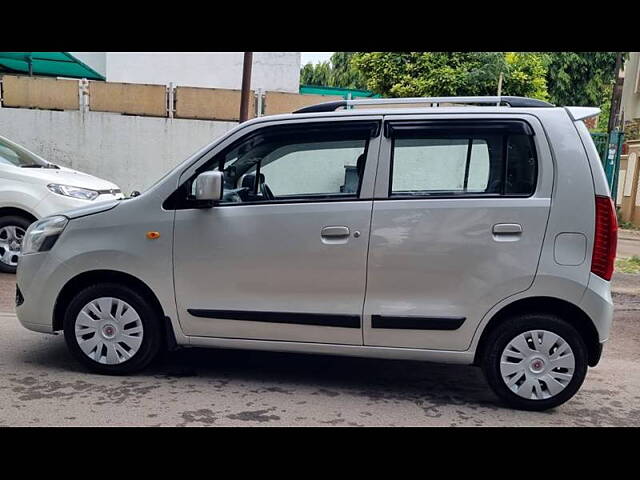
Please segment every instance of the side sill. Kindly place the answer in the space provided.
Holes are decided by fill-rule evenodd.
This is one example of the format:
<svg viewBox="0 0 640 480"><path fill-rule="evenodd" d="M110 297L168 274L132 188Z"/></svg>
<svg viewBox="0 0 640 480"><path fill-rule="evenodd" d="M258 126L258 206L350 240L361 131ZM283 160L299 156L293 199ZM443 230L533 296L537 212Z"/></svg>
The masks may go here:
<svg viewBox="0 0 640 480"><path fill-rule="evenodd" d="M201 347L257 350L347 356L387 359L410 360L467 365L473 364L475 351L454 351L385 347L332 344L280 341L211 337L187 336L188 346Z"/></svg>

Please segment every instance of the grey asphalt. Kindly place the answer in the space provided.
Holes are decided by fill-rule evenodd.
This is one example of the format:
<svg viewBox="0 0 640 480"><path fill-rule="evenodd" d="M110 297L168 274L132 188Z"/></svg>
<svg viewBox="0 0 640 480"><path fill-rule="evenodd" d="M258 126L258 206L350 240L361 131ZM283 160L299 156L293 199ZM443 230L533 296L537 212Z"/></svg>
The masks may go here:
<svg viewBox="0 0 640 480"><path fill-rule="evenodd" d="M620 230L618 234L618 238L617 255L619 258L636 256L640 256L640 231Z"/></svg>
<svg viewBox="0 0 640 480"><path fill-rule="evenodd" d="M37 334L21 327L11 311L0 313L0 425L31 426L59 425L78 426L103 425L221 426L356 425L385 426L483 426L549 425L554 426L640 426L640 275L615 274L616 317L611 337L599 366L590 370L581 391L568 403L552 411L541 413L514 411L502 406L487 386L479 368L411 362L244 351L189 349L170 354L143 373L124 377L101 376L85 372L68 354L62 337ZM12 293L14 276L0 275L0 291ZM11 304L6 298L0 306Z"/></svg>

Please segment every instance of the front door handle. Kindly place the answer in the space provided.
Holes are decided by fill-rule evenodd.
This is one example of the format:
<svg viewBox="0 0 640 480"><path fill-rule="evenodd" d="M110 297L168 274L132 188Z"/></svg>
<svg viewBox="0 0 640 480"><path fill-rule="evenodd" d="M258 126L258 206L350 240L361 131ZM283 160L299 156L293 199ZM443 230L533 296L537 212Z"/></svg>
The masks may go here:
<svg viewBox="0 0 640 480"><path fill-rule="evenodd" d="M348 237L350 235L350 231L348 227L344 226L328 226L321 229L321 237L325 238Z"/></svg>
<svg viewBox="0 0 640 480"><path fill-rule="evenodd" d="M523 230L521 224L511 223L501 223L494 225L492 230L494 234L521 234Z"/></svg>

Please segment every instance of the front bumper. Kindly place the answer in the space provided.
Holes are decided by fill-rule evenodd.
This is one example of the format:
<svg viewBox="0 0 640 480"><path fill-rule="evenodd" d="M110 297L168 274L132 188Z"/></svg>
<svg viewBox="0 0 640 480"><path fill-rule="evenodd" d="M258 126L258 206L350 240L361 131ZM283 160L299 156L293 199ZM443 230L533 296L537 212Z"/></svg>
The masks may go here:
<svg viewBox="0 0 640 480"><path fill-rule="evenodd" d="M46 333L54 333L53 324L53 314L55 303L59 293L60 286L65 284L70 274L64 266L51 251L20 256L16 277L16 315L21 324L29 330Z"/></svg>
<svg viewBox="0 0 640 480"><path fill-rule="evenodd" d="M24 298L20 289L18 285L16 283L15 307L16 306L17 307L21 306L24 301Z"/></svg>

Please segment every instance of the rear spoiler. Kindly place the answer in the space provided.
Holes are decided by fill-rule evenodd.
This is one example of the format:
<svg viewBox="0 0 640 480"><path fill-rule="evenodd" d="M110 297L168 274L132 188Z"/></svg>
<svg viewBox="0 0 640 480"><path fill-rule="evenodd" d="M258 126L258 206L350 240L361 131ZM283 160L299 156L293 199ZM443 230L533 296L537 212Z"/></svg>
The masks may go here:
<svg viewBox="0 0 640 480"><path fill-rule="evenodd" d="M569 115L574 121L578 121L597 116L601 113L601 109L594 107L584 107L574 106L572 107L565 107L565 108Z"/></svg>

